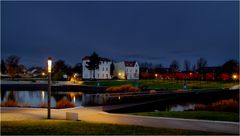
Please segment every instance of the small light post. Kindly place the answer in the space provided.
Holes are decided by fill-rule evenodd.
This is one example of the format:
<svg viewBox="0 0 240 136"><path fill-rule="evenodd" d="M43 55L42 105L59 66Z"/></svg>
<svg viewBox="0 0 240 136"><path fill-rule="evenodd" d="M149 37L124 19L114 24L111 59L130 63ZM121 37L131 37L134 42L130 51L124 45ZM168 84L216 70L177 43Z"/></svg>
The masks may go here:
<svg viewBox="0 0 240 136"><path fill-rule="evenodd" d="M52 59L50 56L48 59L48 114L47 118L50 119L51 119L51 79L52 65Z"/></svg>

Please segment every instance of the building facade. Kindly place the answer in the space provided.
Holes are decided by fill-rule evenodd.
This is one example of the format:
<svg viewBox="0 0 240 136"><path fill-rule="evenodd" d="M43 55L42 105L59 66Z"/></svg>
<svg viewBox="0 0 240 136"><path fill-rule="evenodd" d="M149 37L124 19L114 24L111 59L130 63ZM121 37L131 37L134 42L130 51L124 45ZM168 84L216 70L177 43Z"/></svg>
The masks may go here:
<svg viewBox="0 0 240 136"><path fill-rule="evenodd" d="M122 62L114 63L115 70L114 74L115 72L115 76L116 76L120 79L134 80L139 79L139 66L137 62L135 61L124 61Z"/></svg>
<svg viewBox="0 0 240 136"><path fill-rule="evenodd" d="M106 58L100 58L100 61L99 68L94 71L90 71L87 67L87 62L89 62L89 56L85 56L82 60L82 68L83 66L82 71L83 71L82 74L82 78L85 79L94 79L92 78L95 77L95 79L110 79L112 78L110 72L110 67L112 63L112 61ZM92 75L95 73L95 75L95 76Z"/></svg>

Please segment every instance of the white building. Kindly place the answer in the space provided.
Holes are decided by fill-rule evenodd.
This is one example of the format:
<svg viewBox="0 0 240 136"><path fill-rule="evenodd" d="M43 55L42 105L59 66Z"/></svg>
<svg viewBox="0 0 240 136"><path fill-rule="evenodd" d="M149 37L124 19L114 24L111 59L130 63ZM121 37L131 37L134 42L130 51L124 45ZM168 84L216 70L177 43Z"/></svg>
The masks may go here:
<svg viewBox="0 0 240 136"><path fill-rule="evenodd" d="M112 61L106 58L100 58L100 61L99 68L95 70L95 79L111 79L110 70L110 68ZM89 56L85 56L82 60L82 64L83 70L82 68L83 72L82 77L84 79L93 79L93 76L94 72L87 69L89 68L85 67L87 66L87 63L85 63L89 61Z"/></svg>
<svg viewBox="0 0 240 136"><path fill-rule="evenodd" d="M137 62L135 61L124 61L122 62L114 63L115 71L115 75L120 79L125 79L129 80L134 79L139 79L139 66Z"/></svg>

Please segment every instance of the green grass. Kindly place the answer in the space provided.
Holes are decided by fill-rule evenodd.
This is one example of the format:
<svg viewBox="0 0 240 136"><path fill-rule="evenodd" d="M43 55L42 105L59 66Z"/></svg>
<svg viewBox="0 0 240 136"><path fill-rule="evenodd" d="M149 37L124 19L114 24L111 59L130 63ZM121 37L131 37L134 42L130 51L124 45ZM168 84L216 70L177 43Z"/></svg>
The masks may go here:
<svg viewBox="0 0 240 136"><path fill-rule="evenodd" d="M193 119L214 120L223 121L229 121L238 122L239 120L239 115L238 113L230 112L225 112L207 111L191 111L173 112L169 112L165 111L163 112L147 112L131 113L129 113L134 115L149 116L166 117L182 118Z"/></svg>
<svg viewBox="0 0 240 136"><path fill-rule="evenodd" d="M128 85L132 85L134 86L137 82L139 85L139 87L144 87L148 89L182 89L184 81L182 80L174 81L176 80L157 80L153 79L155 80L134 80L136 81L130 80L131 81L123 80L109 80L91 81L85 81L84 80L83 85L87 85L96 86L98 81L100 84L100 86L115 86ZM187 89L216 89L229 88L235 85L237 85L237 83L233 82L214 81L213 81L187 81Z"/></svg>
<svg viewBox="0 0 240 136"><path fill-rule="evenodd" d="M99 134L108 135L113 134L130 135L134 135L139 134L143 135L152 134L150 135L156 134L160 134L165 135L163 134L179 135L183 134L186 135L191 134L189 135L200 134L204 135L211 134L225 134L223 133L206 132L200 131L185 130L177 129L156 128L128 125L104 124L96 123L92 123L81 121L71 121L43 120L31 121L27 120L29 121L2 121L1 124L1 134L6 135L4 134L14 135L18 134L25 135L31 134L32 135L36 134L40 135L48 135L53 134L60 135L72 135L76 134L78 135L82 134L86 135L88 134L92 135Z"/></svg>

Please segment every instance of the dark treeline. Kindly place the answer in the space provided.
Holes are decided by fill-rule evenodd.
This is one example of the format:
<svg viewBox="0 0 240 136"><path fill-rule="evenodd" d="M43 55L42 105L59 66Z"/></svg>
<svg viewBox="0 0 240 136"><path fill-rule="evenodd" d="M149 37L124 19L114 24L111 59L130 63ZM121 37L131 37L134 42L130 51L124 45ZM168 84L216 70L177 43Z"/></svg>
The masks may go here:
<svg viewBox="0 0 240 136"><path fill-rule="evenodd" d="M139 64L140 68L140 74L139 72L140 79L153 79L157 78L162 79L184 79L217 80L231 80L234 73L239 77L239 62L235 60L229 60L219 66L209 67L208 66L207 60L203 58L199 58L193 65L189 60L184 60L182 66L184 70L180 70L181 65L177 60L173 60L168 67L165 67L161 64L153 64L148 62L144 62ZM38 66L34 66L26 69L25 65L20 63L21 58L17 56L12 55L5 59L6 60L1 59L1 73L2 75L6 74L12 78L23 77L46 77L47 73L46 69ZM53 80L70 80L71 77L81 78L82 74L82 63L77 63L73 66L68 65L65 61L60 59L61 60L56 60L53 64L53 69L52 76ZM98 68L98 60L96 63L90 64L88 68L94 71ZM95 52L96 56L99 57ZM93 58L95 61L94 55Z"/></svg>

